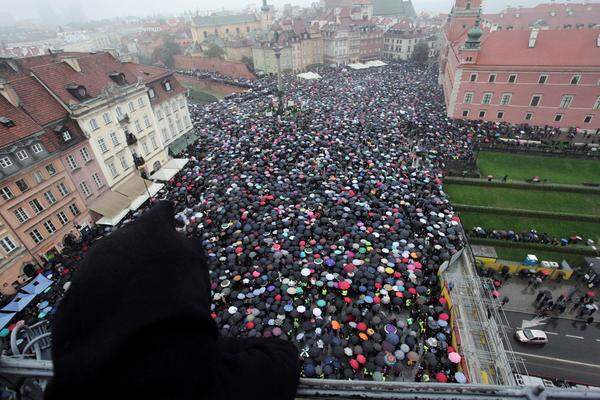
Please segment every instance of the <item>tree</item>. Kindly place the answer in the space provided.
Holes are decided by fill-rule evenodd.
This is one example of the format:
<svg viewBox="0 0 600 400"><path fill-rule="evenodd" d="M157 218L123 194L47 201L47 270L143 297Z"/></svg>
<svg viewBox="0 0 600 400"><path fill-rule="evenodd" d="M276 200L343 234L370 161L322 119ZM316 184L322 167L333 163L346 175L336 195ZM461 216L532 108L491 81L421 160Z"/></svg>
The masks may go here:
<svg viewBox="0 0 600 400"><path fill-rule="evenodd" d="M153 63L159 63L164 65L169 68L173 68L174 64L174 55L181 53L181 49L178 43L176 43L172 38L168 38L164 40L164 41L162 46L155 49L152 53L151 60L152 58Z"/></svg>
<svg viewBox="0 0 600 400"><path fill-rule="evenodd" d="M223 59L225 54L225 50L216 44L215 45L214 43L210 45L208 49L204 51L204 55L209 58L214 58Z"/></svg>
<svg viewBox="0 0 600 400"><path fill-rule="evenodd" d="M429 48L426 41L422 41L418 43L414 47L413 51L412 56L411 55L413 61L420 65L425 65L427 62L429 58Z"/></svg>
<svg viewBox="0 0 600 400"><path fill-rule="evenodd" d="M254 70L253 59L250 57L244 55L243 57L242 55L241 62L242 62L247 65L250 70L252 71Z"/></svg>

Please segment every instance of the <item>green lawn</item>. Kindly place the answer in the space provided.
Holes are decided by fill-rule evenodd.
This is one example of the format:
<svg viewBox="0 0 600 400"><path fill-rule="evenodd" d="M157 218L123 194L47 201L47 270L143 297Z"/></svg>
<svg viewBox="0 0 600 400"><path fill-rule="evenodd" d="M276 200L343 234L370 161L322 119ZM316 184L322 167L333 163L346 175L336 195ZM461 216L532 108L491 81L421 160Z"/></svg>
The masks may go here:
<svg viewBox="0 0 600 400"><path fill-rule="evenodd" d="M533 254L537 256L539 261L553 261L560 262L564 259L568 262L571 267L584 265L584 256L573 254L541 251L521 248L512 248L496 246L495 248L499 259L503 259L511 261L523 262L527 254Z"/></svg>
<svg viewBox="0 0 600 400"><path fill-rule="evenodd" d="M453 185L445 185L445 191L449 196L452 203L456 203L503 208L513 208L590 215L600 215L600 196L582 193L575 193L531 190L521 189L472 186L459 184Z"/></svg>
<svg viewBox="0 0 600 400"><path fill-rule="evenodd" d="M586 238L590 238L600 244L600 224L589 222L550 219L544 218L536 218L485 213L461 211L459 215L466 231L478 226L490 229L505 230L512 230L516 232L527 231L533 229L561 238L576 235Z"/></svg>
<svg viewBox="0 0 600 400"><path fill-rule="evenodd" d="M506 175L513 180L526 180L538 175L542 179L547 179L549 183L580 184L587 182L600 183L600 161L580 159L552 157L518 154L514 154L499 152L486 152L479 152L477 163L482 176L492 175L499 179Z"/></svg>

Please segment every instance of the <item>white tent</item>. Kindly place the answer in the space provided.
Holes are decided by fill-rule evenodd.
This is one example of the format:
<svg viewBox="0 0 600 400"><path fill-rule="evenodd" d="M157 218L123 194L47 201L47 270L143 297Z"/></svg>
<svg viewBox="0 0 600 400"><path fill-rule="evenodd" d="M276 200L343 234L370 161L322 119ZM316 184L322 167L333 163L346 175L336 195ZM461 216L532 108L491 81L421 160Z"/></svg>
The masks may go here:
<svg viewBox="0 0 600 400"><path fill-rule="evenodd" d="M172 159L157 171L150 175L150 179L157 181L168 181L175 175L188 163L189 159L185 158L179 159Z"/></svg>
<svg viewBox="0 0 600 400"><path fill-rule="evenodd" d="M319 79L322 77L318 74L310 71L308 72L303 73L296 75L300 78L308 80Z"/></svg>
<svg viewBox="0 0 600 400"><path fill-rule="evenodd" d="M352 64L348 64L348 67L355 70L360 70L365 69L370 67L365 64L361 63L354 63Z"/></svg>
<svg viewBox="0 0 600 400"><path fill-rule="evenodd" d="M385 66L388 64L379 60L373 60L365 63L368 67L378 67Z"/></svg>

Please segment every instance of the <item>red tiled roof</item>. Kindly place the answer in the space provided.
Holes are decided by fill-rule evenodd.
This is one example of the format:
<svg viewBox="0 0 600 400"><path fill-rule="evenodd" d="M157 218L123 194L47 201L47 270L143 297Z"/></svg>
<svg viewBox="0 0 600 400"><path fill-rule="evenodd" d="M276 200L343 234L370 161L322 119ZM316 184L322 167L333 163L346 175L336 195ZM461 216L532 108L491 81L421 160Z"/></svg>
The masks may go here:
<svg viewBox="0 0 600 400"><path fill-rule="evenodd" d="M166 76L173 73L173 71L163 68L155 66L151 66L143 64L139 64L131 62L126 62L122 64L133 74L137 77L141 77L146 83L151 82Z"/></svg>
<svg viewBox="0 0 600 400"><path fill-rule="evenodd" d="M488 32L482 37L481 48L478 54L476 65L545 66L557 66L600 67L600 49L597 45L597 41L600 31L595 29L558 29L556 30L540 30L534 47L528 48L530 30L507 30ZM459 41L455 46L462 45Z"/></svg>
<svg viewBox="0 0 600 400"><path fill-rule="evenodd" d="M56 99L34 78L30 76L24 77L12 80L10 84L18 95L21 102L20 106L25 110L27 114L39 124L43 126L53 122L67 117L68 113Z"/></svg>
<svg viewBox="0 0 600 400"><path fill-rule="evenodd" d="M535 7L521 8L508 8L496 14L487 14L483 16L484 19L502 26L512 26L516 28L524 28L529 26L537 21L542 20L550 27L562 27L568 23L574 27L578 24L600 24L600 3L580 4L551 4L545 4L539 4Z"/></svg>
<svg viewBox="0 0 600 400"><path fill-rule="evenodd" d="M123 73L127 82L130 84L137 82L137 77L111 55L105 52L100 53L88 54L77 58L81 71L80 73L75 70L65 62L56 62L49 64L36 66L31 68L32 73L37 77L57 96L64 102L68 104L80 102L66 90L65 86L71 84L84 85L89 96L93 98L98 96L104 88L113 83L108 74L114 72Z"/></svg>
<svg viewBox="0 0 600 400"><path fill-rule="evenodd" d="M190 56L174 55L175 65L178 69L189 69L191 70L196 69L217 72L223 75L234 77L244 77L248 79L254 80L255 78L254 74L248 70L246 64L239 62L227 61L216 59L212 59L195 56Z"/></svg>
<svg viewBox="0 0 600 400"><path fill-rule="evenodd" d="M8 128L0 123L0 146L5 146L27 137L38 132L42 131L43 128L32 119L23 111L14 106L0 94L0 115L9 119L15 122L15 126Z"/></svg>

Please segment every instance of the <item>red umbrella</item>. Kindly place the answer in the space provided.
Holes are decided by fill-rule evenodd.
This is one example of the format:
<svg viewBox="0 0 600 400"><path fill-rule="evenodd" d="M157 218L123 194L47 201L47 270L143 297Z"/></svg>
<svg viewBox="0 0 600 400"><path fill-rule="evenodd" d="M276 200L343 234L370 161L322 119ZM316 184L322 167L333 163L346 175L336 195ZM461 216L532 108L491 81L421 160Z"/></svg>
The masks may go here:
<svg viewBox="0 0 600 400"><path fill-rule="evenodd" d="M413 287L411 287L407 290L412 294L416 294L417 292L415 288Z"/></svg>
<svg viewBox="0 0 600 400"><path fill-rule="evenodd" d="M435 378L438 382L442 382L444 383L448 381L448 379L445 374L441 373L443 372L438 372L437 374L436 372Z"/></svg>
<svg viewBox="0 0 600 400"><path fill-rule="evenodd" d="M596 295L596 293L592 291L588 291L587 294L588 297L595 297Z"/></svg>
<svg viewBox="0 0 600 400"><path fill-rule="evenodd" d="M338 285L339 289L346 290L350 288L350 283L346 281L342 281L338 283Z"/></svg>
<svg viewBox="0 0 600 400"><path fill-rule="evenodd" d="M350 366L355 370L357 370L361 367L360 366L357 360L353 359L352 358L349 362Z"/></svg>
<svg viewBox="0 0 600 400"><path fill-rule="evenodd" d="M449 315L445 313L443 313L439 315L439 319L442 320L448 321L447 320L449 319Z"/></svg>
<svg viewBox="0 0 600 400"><path fill-rule="evenodd" d="M444 297L441 297L439 300L440 303L442 304L446 304L447 301L446 300Z"/></svg>
<svg viewBox="0 0 600 400"><path fill-rule="evenodd" d="M367 329L367 325L363 322L361 322L357 324L357 329L360 331L366 331Z"/></svg>

